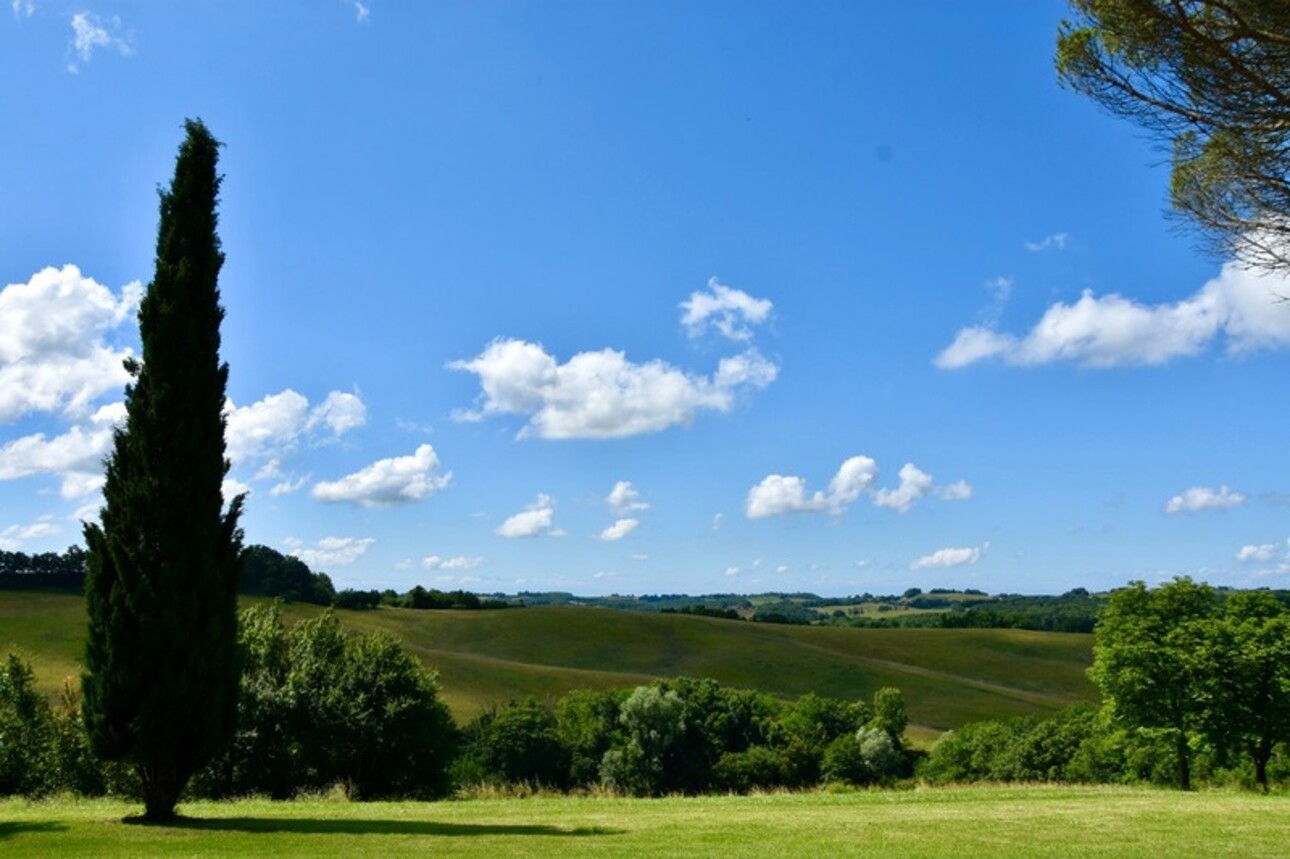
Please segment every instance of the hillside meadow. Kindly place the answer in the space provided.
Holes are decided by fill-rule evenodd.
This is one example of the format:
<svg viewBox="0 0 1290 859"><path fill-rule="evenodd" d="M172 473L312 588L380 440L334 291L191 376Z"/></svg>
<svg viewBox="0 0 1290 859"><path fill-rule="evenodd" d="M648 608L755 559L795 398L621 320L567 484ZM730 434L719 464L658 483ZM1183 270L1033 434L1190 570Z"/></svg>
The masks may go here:
<svg viewBox="0 0 1290 859"><path fill-rule="evenodd" d="M862 629L764 624L689 616L575 607L528 608L497 611L424 611L383 607L368 611L339 611L342 625L366 632L389 631L424 663L439 671L443 697L460 722L492 706L528 696L550 700L574 689L626 687L680 675L713 678L727 685L760 690L788 699L810 692L846 699L869 699L880 686L897 686L905 695L915 739L926 738L969 721L1031 714L1042 715L1097 695L1084 674L1091 660L1092 636L1002 629ZM85 621L81 598L65 594L0 591L0 651L16 647L31 660L41 687L54 695L65 676L78 676ZM288 620L317 614L318 608L299 604L285 607Z"/></svg>
<svg viewBox="0 0 1290 859"><path fill-rule="evenodd" d="M498 855L763 857L767 856L980 857L1087 857L1199 859L1285 855L1290 839L1290 797L1224 792L1185 794L1147 789L1031 786L886 792L777 794L641 800L589 797L464 800L438 803L349 803L338 801L191 803L181 805L182 820L174 827L146 827L122 822L136 807L109 801L0 801L0 852L9 859L32 857L119 857L139 855L201 857L262 856L387 856L493 857Z"/></svg>

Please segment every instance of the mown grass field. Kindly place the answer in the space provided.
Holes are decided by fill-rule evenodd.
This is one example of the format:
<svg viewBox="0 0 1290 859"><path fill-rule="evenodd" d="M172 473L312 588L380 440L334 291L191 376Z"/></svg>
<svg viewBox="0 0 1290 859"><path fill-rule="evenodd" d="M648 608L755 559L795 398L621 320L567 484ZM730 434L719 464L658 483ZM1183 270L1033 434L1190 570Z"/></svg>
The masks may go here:
<svg viewBox="0 0 1290 859"><path fill-rule="evenodd" d="M416 655L440 673L443 696L459 720L468 719L487 707L527 696L549 700L579 687L600 689L641 684L660 677L696 676L792 698L808 692L850 699L869 698L877 688L890 685L903 689L916 736L929 736L972 720L1051 712L1076 701L1096 697L1084 673L1091 659L1091 636L1011 630L866 629L755 624L682 615L627 612L577 607L553 607L484 612L422 611L383 608L366 612L339 612L343 624L356 630L393 632ZM32 658L41 686L52 694L65 676L78 675L85 617L80 599L70 595L0 592L0 651L15 646ZM316 614L316 606L288 606L288 619Z"/></svg>
<svg viewBox="0 0 1290 859"><path fill-rule="evenodd" d="M135 807L107 801L0 801L0 853L8 859L47 857L427 856L447 857L548 856L643 857L686 856L725 857L821 856L898 857L1061 857L1133 859L1286 856L1290 851L1290 796L1231 793L1184 794L1160 790L1031 786L842 794L825 793L648 800L552 797L419 803L270 802L196 803L180 806L186 818L178 827L145 827L121 822Z"/></svg>

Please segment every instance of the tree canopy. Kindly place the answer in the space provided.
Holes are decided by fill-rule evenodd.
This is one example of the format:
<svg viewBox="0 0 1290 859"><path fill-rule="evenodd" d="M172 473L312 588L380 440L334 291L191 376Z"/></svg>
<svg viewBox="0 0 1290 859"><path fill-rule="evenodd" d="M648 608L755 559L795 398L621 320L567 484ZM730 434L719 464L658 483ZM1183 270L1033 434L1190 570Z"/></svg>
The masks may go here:
<svg viewBox="0 0 1290 859"><path fill-rule="evenodd" d="M1063 22L1058 37L1056 64L1060 80L1115 114L1141 124L1172 156L1172 206L1192 220L1219 250L1269 269L1290 270L1290 4L1279 0L1070 0L1075 19Z"/></svg>

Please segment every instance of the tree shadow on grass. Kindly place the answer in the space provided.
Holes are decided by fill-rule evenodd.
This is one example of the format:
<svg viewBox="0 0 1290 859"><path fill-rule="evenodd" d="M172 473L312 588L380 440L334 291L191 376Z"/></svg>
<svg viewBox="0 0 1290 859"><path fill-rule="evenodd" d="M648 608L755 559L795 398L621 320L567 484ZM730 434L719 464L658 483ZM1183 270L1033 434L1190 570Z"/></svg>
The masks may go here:
<svg viewBox="0 0 1290 859"><path fill-rule="evenodd" d="M19 835L30 833L64 832L68 828L65 824L49 821L25 822L14 822L0 821L0 841Z"/></svg>
<svg viewBox="0 0 1290 859"><path fill-rule="evenodd" d="M468 824L411 820L356 819L262 818L242 817L220 818L199 818L179 817L164 824L170 827L208 831L228 831L250 833L338 834L365 835L488 836L554 836L575 837L622 834L625 830L596 826L582 826L567 828L545 825L499 824Z"/></svg>

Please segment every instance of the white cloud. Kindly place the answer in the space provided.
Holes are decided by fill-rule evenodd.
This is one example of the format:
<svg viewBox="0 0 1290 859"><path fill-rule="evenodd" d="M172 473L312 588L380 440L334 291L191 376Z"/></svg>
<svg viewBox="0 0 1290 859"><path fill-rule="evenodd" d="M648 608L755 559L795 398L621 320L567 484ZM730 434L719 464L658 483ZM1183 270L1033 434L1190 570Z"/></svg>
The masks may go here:
<svg viewBox="0 0 1290 859"><path fill-rule="evenodd" d="M221 489L221 493L225 503L231 502L233 498L239 495L251 495L252 489L249 485L234 478L226 477L222 482Z"/></svg>
<svg viewBox="0 0 1290 859"><path fill-rule="evenodd" d="M336 391L330 392L322 403L311 409L305 396L289 388L275 394L271 394L247 406L237 407L230 398L225 405L227 450L229 458L235 466L263 458L267 461L257 474L257 479L280 476L281 461L307 433L315 444L329 443L366 423L366 407L357 395Z"/></svg>
<svg viewBox="0 0 1290 859"><path fill-rule="evenodd" d="M313 548L297 548L290 553L316 571L324 568L349 566L359 559L376 541L372 538L336 537L329 536L318 541Z"/></svg>
<svg viewBox="0 0 1290 859"><path fill-rule="evenodd" d="M745 501L745 513L750 518L761 518L795 512L827 512L839 515L866 493L872 493L874 504L904 512L930 491L947 500L961 500L971 496L971 487L963 480L945 487L936 487L932 476L920 470L912 463L907 463L899 472L901 482L898 488L872 490L879 473L876 462L868 456L853 456L845 461L831 480L827 491L808 492L805 480L801 477L773 474L768 476L750 490Z"/></svg>
<svg viewBox="0 0 1290 859"><path fill-rule="evenodd" d="M294 390L286 389L276 394L271 394L248 406L236 407L230 398L226 403L226 449L229 459L236 465L261 456L272 456L294 443L304 429L308 419L308 399ZM278 463L275 456L273 460L275 470Z"/></svg>
<svg viewBox="0 0 1290 859"><path fill-rule="evenodd" d="M631 482L619 480L614 486L605 500L610 507L617 511L625 512L648 509L650 504L640 501L640 495Z"/></svg>
<svg viewBox="0 0 1290 859"><path fill-rule="evenodd" d="M1027 251L1034 252L1043 252L1051 249L1064 250L1069 239L1069 234L1062 232L1057 232L1049 235L1038 241L1028 241L1024 242L1024 246Z"/></svg>
<svg viewBox="0 0 1290 859"><path fill-rule="evenodd" d="M105 20L90 12L79 12L72 15L71 22L73 33L69 44L70 49L84 62L90 61L96 48L112 49L122 56L130 56L133 52L133 45L130 37L121 33L121 23L118 17ZM70 64L68 70L74 72L78 70L75 64Z"/></svg>
<svg viewBox="0 0 1290 859"><path fill-rule="evenodd" d="M29 18L35 13L35 4L34 0L12 0L12 9L15 18Z"/></svg>
<svg viewBox="0 0 1290 859"><path fill-rule="evenodd" d="M352 0L352 4L354 8L356 16L356 20L361 23L365 23L370 20L370 8L359 0Z"/></svg>
<svg viewBox="0 0 1290 859"><path fill-rule="evenodd" d="M933 477L922 471L912 463L907 463L899 470L900 484L895 490L880 489L875 493L874 502L877 506L888 507L903 513L909 510L912 505L933 488Z"/></svg>
<svg viewBox="0 0 1290 859"><path fill-rule="evenodd" d="M477 556L460 556L445 558L436 555L432 555L422 559L422 566L427 569L434 570L470 570L483 565L485 558Z"/></svg>
<svg viewBox="0 0 1290 859"><path fill-rule="evenodd" d="M114 425L124 419L124 403L115 403L101 407L82 425L74 426L66 433L50 438L41 433L21 437L0 445L0 480L13 480L49 473L58 475L62 479L61 496L68 499L81 498L97 491L104 483L104 459L111 450Z"/></svg>
<svg viewBox="0 0 1290 859"><path fill-rule="evenodd" d="M440 462L432 446L424 443L412 455L379 460L359 471L332 482L320 482L314 485L311 494L315 499L326 502L347 502L370 508L383 507L418 501L448 485L452 472L438 473Z"/></svg>
<svg viewBox="0 0 1290 859"><path fill-rule="evenodd" d="M717 531L723 527L725 521L725 517L723 513L716 513L713 517L710 523L710 530Z"/></svg>
<svg viewBox="0 0 1290 859"><path fill-rule="evenodd" d="M935 490L937 495L943 500L948 501L954 501L969 500L973 494L973 489L965 480L960 480L945 486L939 487Z"/></svg>
<svg viewBox="0 0 1290 859"><path fill-rule="evenodd" d="M105 393L119 391L130 379L122 364L134 351L109 345L107 335L133 319L143 290L137 281L122 288L120 298L94 280L83 276L76 266L67 265L59 269L48 267L35 274L26 283L10 284L0 291L0 421L10 421L30 412L54 412L75 420L88 412L91 402Z"/></svg>
<svg viewBox="0 0 1290 859"><path fill-rule="evenodd" d="M43 517L35 522L27 525L12 525L0 530L0 550L7 551L17 551L24 541L57 535L62 529L48 517Z"/></svg>
<svg viewBox="0 0 1290 859"><path fill-rule="evenodd" d="M1097 298L1087 289L1074 304L1054 303L1025 337L996 332L991 325L962 328L952 343L936 357L934 364L943 369L957 369L985 359L998 359L1008 364L1024 366L1069 362L1094 369L1128 365L1157 365L1202 352L1222 335L1229 355L1267 348L1281 348L1290 345L1290 307L1276 298L1290 293L1290 275L1254 270L1231 261L1196 293L1176 303L1144 305L1114 293Z"/></svg>
<svg viewBox="0 0 1290 859"><path fill-rule="evenodd" d="M772 301L764 299L757 299L740 290L724 286L713 277L708 280L708 292L696 291L680 306L683 311L681 322L691 337L698 337L711 325L728 339L744 342L751 340L754 334L748 326L764 323L773 309Z"/></svg>
<svg viewBox="0 0 1290 859"><path fill-rule="evenodd" d="M498 339L472 360L451 362L448 367L478 375L483 399L481 410L454 413L457 421L474 421L496 414L524 414L530 417L520 436L534 435L550 439L591 438L623 438L691 424L696 414L703 410L729 412L742 392L766 387L775 379L779 368L754 351L723 360L712 379L691 374L658 360L639 365L628 360L623 352L610 349L578 353L562 365L538 344L512 339Z"/></svg>
<svg viewBox="0 0 1290 859"><path fill-rule="evenodd" d="M791 568L787 565L780 565L776 567L776 573L780 574L787 573Z"/></svg>
<svg viewBox="0 0 1290 859"><path fill-rule="evenodd" d="M646 561L649 559L649 555L644 553L635 553L630 556L632 560L639 561Z"/></svg>
<svg viewBox="0 0 1290 859"><path fill-rule="evenodd" d="M740 568L737 566L732 566L726 568L724 572L725 576L729 577L733 577L737 576L740 572Z"/></svg>
<svg viewBox="0 0 1290 859"><path fill-rule="evenodd" d="M624 518L618 520L614 523L603 530L599 535L598 539L605 541L616 541L621 539L629 534L639 526L639 520L632 518Z"/></svg>
<svg viewBox="0 0 1290 859"><path fill-rule="evenodd" d="M911 563L910 568L916 570L935 568L945 568L976 564L988 551L990 545L987 541L982 547L944 548L927 555L920 557Z"/></svg>
<svg viewBox="0 0 1290 859"><path fill-rule="evenodd" d="M1263 544L1259 545L1245 545L1238 551L1235 557L1239 561L1253 561L1266 562L1272 560L1278 548L1277 544Z"/></svg>
<svg viewBox="0 0 1290 859"><path fill-rule="evenodd" d="M337 438L354 429L364 426L367 420L366 406L357 395L338 391L331 391L323 403L313 409L305 428L311 430L320 425L326 425Z"/></svg>
<svg viewBox="0 0 1290 859"><path fill-rule="evenodd" d="M285 480L278 483L271 487L269 493L271 497L279 497L290 494L300 490L307 482L310 476L306 475L295 480Z"/></svg>
<svg viewBox="0 0 1290 859"><path fill-rule="evenodd" d="M819 511L828 508L828 499L822 491L818 491L811 495L807 495L805 482L801 477L770 474L748 492L745 503L745 512L748 518L763 518L793 512Z"/></svg>
<svg viewBox="0 0 1290 859"><path fill-rule="evenodd" d="M1241 493L1232 491L1225 485L1216 490L1208 487L1191 487L1181 494L1171 497L1164 506L1164 512L1171 514L1209 510L1218 510L1229 509L1244 504L1247 498Z"/></svg>
<svg viewBox="0 0 1290 859"><path fill-rule="evenodd" d="M522 511L506 519L494 532L498 535L509 538L533 537L552 530L554 499L545 494L539 494L533 503L529 505Z"/></svg>

